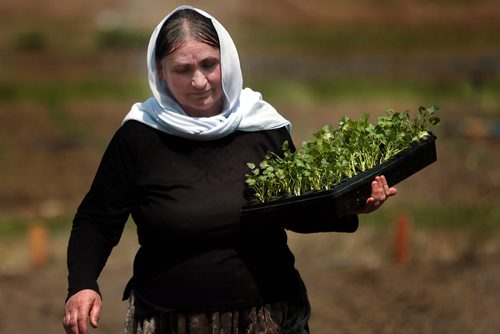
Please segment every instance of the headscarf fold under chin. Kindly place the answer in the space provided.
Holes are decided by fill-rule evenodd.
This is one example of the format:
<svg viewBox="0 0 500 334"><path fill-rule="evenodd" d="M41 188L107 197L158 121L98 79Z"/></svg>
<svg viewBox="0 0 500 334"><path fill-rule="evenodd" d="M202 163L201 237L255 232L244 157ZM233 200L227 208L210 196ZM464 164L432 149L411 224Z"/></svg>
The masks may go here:
<svg viewBox="0 0 500 334"><path fill-rule="evenodd" d="M136 120L169 134L196 140L212 140L226 136L235 131L255 131L275 129L285 126L290 132L291 128L290 122L281 116L270 104L263 100L261 94L248 88L242 89L242 75L237 50L228 32L216 19L204 11L188 6L180 6L165 17L157 26L150 39L147 55L148 75L149 83L153 96L143 102L135 103L123 121ZM211 20L215 28L219 38L224 105L223 110L220 114L210 117L190 117L175 100L170 93L164 81L160 79L155 59L155 48L158 35L165 21L174 13L183 9L189 9L194 10Z"/></svg>

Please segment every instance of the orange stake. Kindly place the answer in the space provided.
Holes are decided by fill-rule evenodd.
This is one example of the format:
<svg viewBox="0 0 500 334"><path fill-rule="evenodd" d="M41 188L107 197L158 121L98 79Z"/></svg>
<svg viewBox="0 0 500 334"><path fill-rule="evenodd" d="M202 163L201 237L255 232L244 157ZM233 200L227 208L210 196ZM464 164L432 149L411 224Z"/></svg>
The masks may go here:
<svg viewBox="0 0 500 334"><path fill-rule="evenodd" d="M401 214L398 218L396 223L395 246L395 258L396 264L403 264L407 262L409 258L410 252L410 218L405 214Z"/></svg>
<svg viewBox="0 0 500 334"><path fill-rule="evenodd" d="M30 258L32 266L36 269L41 268L45 266L47 262L48 244L48 232L45 226L41 222L37 221L32 224L29 229L28 234L29 243L30 251Z"/></svg>

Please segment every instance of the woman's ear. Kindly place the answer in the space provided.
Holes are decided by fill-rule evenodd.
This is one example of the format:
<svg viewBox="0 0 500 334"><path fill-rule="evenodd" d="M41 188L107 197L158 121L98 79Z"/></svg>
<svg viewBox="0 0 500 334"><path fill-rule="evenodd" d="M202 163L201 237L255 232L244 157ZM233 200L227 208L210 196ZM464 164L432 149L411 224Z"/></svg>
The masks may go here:
<svg viewBox="0 0 500 334"><path fill-rule="evenodd" d="M161 81L165 81L165 74L163 72L163 68L162 66L158 66L158 76L159 76Z"/></svg>
<svg viewBox="0 0 500 334"><path fill-rule="evenodd" d="M162 81L165 81L164 68L162 62L157 62L157 69L159 77Z"/></svg>

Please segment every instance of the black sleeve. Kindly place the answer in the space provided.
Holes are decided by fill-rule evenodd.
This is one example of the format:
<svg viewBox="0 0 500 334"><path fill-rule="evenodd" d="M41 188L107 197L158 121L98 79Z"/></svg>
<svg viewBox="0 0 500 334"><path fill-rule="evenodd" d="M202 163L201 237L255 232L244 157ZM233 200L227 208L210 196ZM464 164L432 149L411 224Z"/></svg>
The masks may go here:
<svg viewBox="0 0 500 334"><path fill-rule="evenodd" d="M133 181L136 151L131 144L131 128L126 124L119 129L113 137L104 154L90 189L79 206L74 218L67 250L68 280L68 297L83 289L91 289L99 292L97 280L111 252L112 248L118 244L125 224L130 213L133 193Z"/></svg>

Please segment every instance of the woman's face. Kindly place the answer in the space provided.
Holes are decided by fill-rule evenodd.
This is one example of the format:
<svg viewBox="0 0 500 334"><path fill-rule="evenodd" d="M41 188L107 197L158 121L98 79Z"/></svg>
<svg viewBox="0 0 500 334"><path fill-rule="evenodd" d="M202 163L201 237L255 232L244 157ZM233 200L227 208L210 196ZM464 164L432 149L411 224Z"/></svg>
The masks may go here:
<svg viewBox="0 0 500 334"><path fill-rule="evenodd" d="M168 88L175 99L187 114L193 117L208 117L216 115L222 112L223 104L223 96L222 79L220 61L220 52L218 48L212 46L202 42L190 39L185 42L173 52L163 59L160 70L162 80L166 82Z"/></svg>

